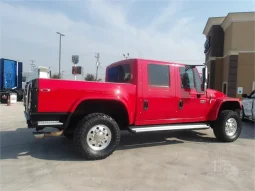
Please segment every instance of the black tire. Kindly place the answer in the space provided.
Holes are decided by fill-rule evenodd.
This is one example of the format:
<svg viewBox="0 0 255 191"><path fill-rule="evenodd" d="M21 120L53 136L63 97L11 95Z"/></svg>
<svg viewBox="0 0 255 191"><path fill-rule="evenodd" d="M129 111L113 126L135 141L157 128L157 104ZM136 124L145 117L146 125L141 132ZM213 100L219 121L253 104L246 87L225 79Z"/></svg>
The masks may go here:
<svg viewBox="0 0 255 191"><path fill-rule="evenodd" d="M213 128L212 126L215 135L218 140L222 142L232 142L234 141L240 136L242 128L242 123L239 115L237 112L230 110L222 110L224 111L220 111L220 112L217 119L213 124ZM226 132L226 128L225 126L227 122L229 118L231 118L235 119L237 126L236 132L233 135L229 136Z"/></svg>
<svg viewBox="0 0 255 191"><path fill-rule="evenodd" d="M74 146L83 157L88 160L96 160L103 159L107 157L112 154L119 144L120 140L120 130L118 125L114 119L113 119L109 116L105 114L99 113L94 113L86 116L79 122L74 132ZM109 145L105 148L101 150L95 150L88 145L87 140L87 135L92 127L93 127L100 124L104 125L108 127L111 133L111 139Z"/></svg>
<svg viewBox="0 0 255 191"><path fill-rule="evenodd" d="M21 90L16 90L17 96L17 101L22 101L23 99L23 91Z"/></svg>

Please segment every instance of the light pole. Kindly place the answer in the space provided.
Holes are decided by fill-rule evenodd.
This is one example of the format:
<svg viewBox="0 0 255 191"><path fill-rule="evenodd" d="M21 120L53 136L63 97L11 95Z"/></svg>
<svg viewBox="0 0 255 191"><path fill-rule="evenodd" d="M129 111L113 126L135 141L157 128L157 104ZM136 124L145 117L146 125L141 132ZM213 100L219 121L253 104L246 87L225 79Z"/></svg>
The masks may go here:
<svg viewBox="0 0 255 191"><path fill-rule="evenodd" d="M35 63L34 65L35 60L30 60L31 62L30 66L31 64L31 71L32 73L35 67Z"/></svg>
<svg viewBox="0 0 255 191"><path fill-rule="evenodd" d="M55 32L60 35L59 48L59 78L61 75L61 37L64 36L65 36L65 35L59 32Z"/></svg>
<svg viewBox="0 0 255 191"><path fill-rule="evenodd" d="M100 64L99 58L100 60L100 54L98 53L95 54L96 62L96 80L97 82L98 72L98 68Z"/></svg>

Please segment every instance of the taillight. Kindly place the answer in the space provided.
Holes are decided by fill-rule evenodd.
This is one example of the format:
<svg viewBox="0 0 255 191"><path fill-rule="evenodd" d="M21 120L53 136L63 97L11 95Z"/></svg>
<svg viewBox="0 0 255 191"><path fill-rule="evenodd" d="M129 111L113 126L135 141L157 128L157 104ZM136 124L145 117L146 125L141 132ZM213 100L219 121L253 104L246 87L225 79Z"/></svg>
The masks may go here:
<svg viewBox="0 0 255 191"><path fill-rule="evenodd" d="M27 86L26 95L26 106L28 112L31 108L31 88L32 84L30 82Z"/></svg>

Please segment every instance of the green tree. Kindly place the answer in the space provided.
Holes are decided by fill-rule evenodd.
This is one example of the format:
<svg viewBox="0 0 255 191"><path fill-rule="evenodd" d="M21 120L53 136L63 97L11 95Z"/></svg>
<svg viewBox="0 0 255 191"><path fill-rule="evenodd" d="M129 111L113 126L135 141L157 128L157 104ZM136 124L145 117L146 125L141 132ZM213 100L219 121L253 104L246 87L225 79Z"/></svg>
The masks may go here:
<svg viewBox="0 0 255 191"><path fill-rule="evenodd" d="M92 74L87 74L85 78L83 79L86 81L96 81L95 76Z"/></svg>
<svg viewBox="0 0 255 191"><path fill-rule="evenodd" d="M56 79L61 79L61 76L58 74L54 74L50 77Z"/></svg>

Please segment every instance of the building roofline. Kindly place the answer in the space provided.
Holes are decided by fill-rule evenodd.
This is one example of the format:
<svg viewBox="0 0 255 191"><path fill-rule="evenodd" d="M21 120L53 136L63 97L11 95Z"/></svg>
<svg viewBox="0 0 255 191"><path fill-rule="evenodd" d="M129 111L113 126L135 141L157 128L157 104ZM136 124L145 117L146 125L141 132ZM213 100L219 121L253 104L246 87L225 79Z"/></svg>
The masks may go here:
<svg viewBox="0 0 255 191"><path fill-rule="evenodd" d="M230 26L232 22L240 22L255 21L255 12L253 11L249 11L251 12L233 12L229 13L224 17L209 17L206 24L204 29L203 32L204 35L207 36L213 25L219 25L225 30Z"/></svg>
<svg viewBox="0 0 255 191"><path fill-rule="evenodd" d="M222 27L224 31L234 22L244 22L255 21L255 12L253 11L251 12L234 12L228 13L224 20L222 21L221 26Z"/></svg>
<svg viewBox="0 0 255 191"><path fill-rule="evenodd" d="M209 17L206 24L204 29L203 32L204 35L207 36L209 32L210 31L212 26L215 25L221 25L222 21L226 18L224 17Z"/></svg>

